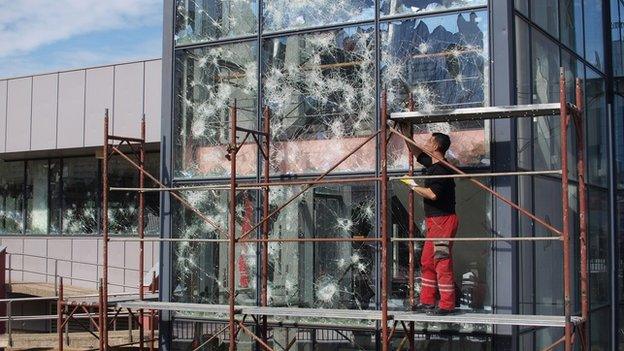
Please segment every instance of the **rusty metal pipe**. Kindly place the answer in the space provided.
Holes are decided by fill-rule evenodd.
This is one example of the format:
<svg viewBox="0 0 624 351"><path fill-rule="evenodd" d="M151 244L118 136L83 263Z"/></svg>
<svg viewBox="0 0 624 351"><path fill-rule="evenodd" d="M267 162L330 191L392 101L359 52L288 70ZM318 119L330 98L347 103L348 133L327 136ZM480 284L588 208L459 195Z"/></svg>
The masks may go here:
<svg viewBox="0 0 624 351"><path fill-rule="evenodd" d="M415 296L415 256L414 243L408 241L408 286L409 292L408 296L410 305L412 308L416 305ZM414 239L415 235L414 210L414 203L415 199L413 191L408 191L408 239ZM409 330L407 330L409 345L409 351L414 351L415 349L414 341L415 323L410 321L409 326ZM414 176L414 155L410 147L408 149L408 176ZM410 92L408 106L408 111L414 111L414 101L413 96ZM410 135L413 136L413 123L410 127Z"/></svg>
<svg viewBox="0 0 624 351"><path fill-rule="evenodd" d="M108 169L109 155L109 110L105 108L104 129L104 142L102 148L103 159L102 160L102 173L103 181L102 208L102 221L103 247L102 286L102 303L99 309L107 311L108 301L108 246L109 234L108 211L109 201L108 197L109 179ZM108 347L108 314L103 312L102 316L104 320L101 331L101 339L103 339L103 347L106 351Z"/></svg>
<svg viewBox="0 0 624 351"><path fill-rule="evenodd" d="M262 264L261 279L262 284L261 289L261 306L268 306L268 276L269 272L268 255L269 223L267 220L262 223L262 234L263 240L262 244L261 257ZM270 133L270 111L268 106L265 106L263 113L264 145L263 160L263 182L270 185L270 144L271 140ZM262 209L262 214L263 218L268 217L270 210L269 197L270 193L270 189L267 185L263 190ZM263 342L267 344L268 338L268 329L267 316L262 316L261 337Z"/></svg>
<svg viewBox="0 0 624 351"><path fill-rule="evenodd" d="M387 260L388 256L388 226L387 219L388 201L387 197L388 187L387 160L387 139L388 135L387 124L387 92L384 90L382 94L381 109L380 113L381 117L381 124L379 141L381 165L380 180L380 215L381 251L381 323L382 351L390 351L390 344L388 326L388 291L389 289Z"/></svg>
<svg viewBox="0 0 624 351"><path fill-rule="evenodd" d="M237 146L236 133L237 119L236 100L234 100L234 105L230 109L230 144L229 149L230 171L229 211L228 226L228 235L229 241L228 252L228 274L229 328L230 336L229 351L236 351L236 338L235 301L236 288L235 287L235 265L236 243L236 176L237 170L236 166Z"/></svg>
<svg viewBox="0 0 624 351"><path fill-rule="evenodd" d="M138 235L141 240L139 243L139 300L144 300L144 223L145 192L138 192L138 198L139 205L138 214ZM139 152L140 168L138 173L139 179L139 187L144 189L144 180L145 176L143 172L145 169L145 146L146 130L145 115L143 114L140 127L141 131L141 140ZM139 316L140 320L139 327L139 351L144 351L144 310L139 308Z"/></svg>

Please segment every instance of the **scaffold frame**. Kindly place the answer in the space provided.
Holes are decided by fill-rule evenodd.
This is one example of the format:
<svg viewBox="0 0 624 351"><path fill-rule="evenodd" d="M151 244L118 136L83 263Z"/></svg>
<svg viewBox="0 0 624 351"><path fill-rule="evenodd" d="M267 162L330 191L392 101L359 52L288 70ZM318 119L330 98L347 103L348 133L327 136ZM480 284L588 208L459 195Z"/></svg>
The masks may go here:
<svg viewBox="0 0 624 351"><path fill-rule="evenodd" d="M559 79L560 103L506 107L488 107L429 112L414 111L414 101L410 98L407 112L388 114L387 95L382 91L380 107L380 128L365 139L323 173L310 180L273 181L270 176L270 111L267 106L262 110L263 130L258 131L237 126L238 107L235 99L229 109L229 141L226 157L231 165L228 185L184 187L168 187L144 169L145 121L141 125L141 138L126 138L108 135L108 112L105 118L103 175L103 275L99 305L100 311L106 311L111 302L116 308L138 309L140 316L148 309L153 319L155 310L218 313L227 315L227 325L209 339L212 340L229 331L229 351L236 351L237 345L236 338L242 330L263 349L273 351L268 338L269 316L314 317L320 314L339 319L365 319L376 322L382 351L390 351L391 341L400 325L405 333L410 351L414 350L415 322L450 323L463 323L564 328L564 336L545 349L550 350L562 344L566 351L570 351L577 336L582 350L589 350L587 330L589 317L587 247L587 216L583 124L583 96L580 78L575 81L575 104L567 102L564 72L562 68ZM471 313L448 316L428 316L421 314L388 310L389 277L388 270L388 245L394 241L417 241L436 240L415 237L414 216L414 192L408 192L408 238L391 238L388 229L388 194L389 182L400 178L388 176L388 142L394 135L415 146L454 172L454 178L465 178L476 186L552 233L552 236L532 237L499 237L454 238L455 241L560 241L563 247L564 315L558 316L520 315ZM271 307L268 302L268 243L273 242L336 242L378 242L380 246L380 260L381 290L379 310L350 310ZM469 174L417 144L413 139L405 136L389 122L399 120L413 124L445 121L528 117L533 118L559 115L560 131L561 170ZM163 301L147 302L141 288L137 300L110 301L108 297L108 244L116 240L138 241L140 245L140 268L143 273L143 243L150 241L222 242L228 244L228 305L195 304ZM377 237L325 238L295 238L279 239L269 238L269 220L307 191L320 184L354 183L360 181L373 181L378 183L380 194L378 215L380 227ZM546 175L560 175L562 191L562 228L558 229L478 180L489 175L503 177ZM151 191L164 191L212 227L221 235L216 239L145 238L143 231L144 194ZM568 154L568 129L571 121L575 127L579 204L580 288L581 316L574 316L572 312L572 274L570 266L570 252ZM236 245L247 242L259 243L261 248L260 291L259 306L236 306L235 261ZM138 238L109 238L107 213L109 191L135 191L139 193L140 216ZM179 193L190 190L208 190L213 189L229 191L228 228L223 229L191 204ZM380 172L374 176L346 176L339 179L327 179L328 175L365 145L375 139L379 148ZM236 195L238 191L250 189L262 191L262 215L260 220L237 237L236 232ZM239 184L236 166L237 153L250 136L259 148L263 169L260 182L246 181ZM115 152L137 169L140 175L138 188L115 188L108 185L108 156ZM271 186L284 186L299 185L303 187L276 209L269 208L269 194ZM409 245L408 254L409 271L408 276L409 304L415 306L415 254L413 245ZM100 345L103 350L110 348L106 341L108 314L100 312ZM124 143L135 153L135 143L140 144L138 161L132 159L120 148ZM427 176L414 176L414 154L409 150L408 177L421 179ZM158 186L150 188L144 185L145 176ZM238 132L245 133L240 144L237 137ZM296 338L286 346L288 350L296 342ZM59 345L62 351L62 335L59 333ZM249 325L255 325L257 332L251 329ZM144 283L141 274L139 287ZM140 344L143 349L143 330ZM62 315L59 311L59 320L62 324ZM306 326L304 321L297 326ZM111 141L120 143L111 145Z"/></svg>

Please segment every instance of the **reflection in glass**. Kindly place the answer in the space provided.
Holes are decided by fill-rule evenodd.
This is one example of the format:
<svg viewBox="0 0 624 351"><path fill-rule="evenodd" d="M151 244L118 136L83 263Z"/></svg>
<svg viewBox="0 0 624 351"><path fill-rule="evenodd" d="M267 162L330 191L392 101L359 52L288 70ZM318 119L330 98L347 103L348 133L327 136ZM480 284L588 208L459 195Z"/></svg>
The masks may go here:
<svg viewBox="0 0 624 351"><path fill-rule="evenodd" d="M21 161L7 162L0 160L0 234L19 234L23 233L23 213L22 209L24 204L24 162Z"/></svg>
<svg viewBox="0 0 624 351"><path fill-rule="evenodd" d="M381 35L382 45L381 56L382 84L387 88L390 111L406 110L410 93L413 97L416 110L429 111L436 109L462 108L488 105L488 24L486 12L481 11L436 17L398 21L381 25ZM460 122L458 123L441 123L415 126L415 132L421 143L427 137L424 133L443 132L451 135L452 143L448 156L452 161L464 166L489 166L489 145L483 122ZM407 164L407 152L401 140L395 138L391 144L389 166L395 168L405 168Z"/></svg>
<svg viewBox="0 0 624 351"><path fill-rule="evenodd" d="M61 159L50 159L49 168L49 180L50 184L49 199L49 209L50 213L49 234L61 234L62 206L62 185L61 178L62 172Z"/></svg>
<svg viewBox="0 0 624 351"><path fill-rule="evenodd" d="M253 34L257 32L258 19L257 16L257 9L258 5L257 0L176 0L176 9L175 43L179 45L196 43L226 38Z"/></svg>
<svg viewBox="0 0 624 351"><path fill-rule="evenodd" d="M608 142L606 98L605 85L605 81L592 70L587 69L585 89L586 107L586 138L587 168L588 178L589 182L598 185L608 186L608 171L609 167L607 158L608 154Z"/></svg>
<svg viewBox="0 0 624 351"><path fill-rule="evenodd" d="M373 26L359 26L319 33L297 35L266 40L262 45L266 60L263 66L263 103L271 109L271 135L272 139L271 170L274 174L321 172L326 170L361 143L371 134L374 127L375 111L375 59ZM366 146L338 167L336 171L373 171L375 143L370 141Z"/></svg>
<svg viewBox="0 0 624 351"><path fill-rule="evenodd" d="M604 40L603 13L602 5L603 1L584 1L585 22L585 57L587 61L601 71L605 71L604 62L605 53Z"/></svg>
<svg viewBox="0 0 624 351"><path fill-rule="evenodd" d="M48 159L44 160L28 161L26 169L26 177L27 181L26 186L26 234L47 234L48 230L49 213L48 198L48 193L50 189L48 187Z"/></svg>
<svg viewBox="0 0 624 351"><path fill-rule="evenodd" d="M63 234L93 234L97 232L98 228L98 190L100 187L100 182L97 159L90 157L83 158L71 158L63 160L63 216L62 220Z"/></svg>
<svg viewBox="0 0 624 351"><path fill-rule="evenodd" d="M606 191L598 190L594 190L590 188L588 192L588 262L590 275L589 280L590 280L589 291L591 306L593 308L609 303L610 299L610 289L609 230L609 213L608 196Z"/></svg>
<svg viewBox="0 0 624 351"><path fill-rule="evenodd" d="M583 25L583 7L582 0L561 0L560 7L560 22L561 42L581 55L583 54L583 31L581 29Z"/></svg>
<svg viewBox="0 0 624 351"><path fill-rule="evenodd" d="M225 157L230 140L228 107L237 102L238 109L238 126L255 129L257 105L257 45L252 43L238 43L226 45L179 51L176 55L175 97L176 101L175 112L175 176L181 178L224 177L230 175L229 162ZM239 175L250 175L256 173L256 145L249 141L241 149L237 155Z"/></svg>
<svg viewBox="0 0 624 351"><path fill-rule="evenodd" d="M475 6L483 6L487 5L487 0L397 0L381 0L380 2L382 15L386 15L413 14L420 14L458 9Z"/></svg>
<svg viewBox="0 0 624 351"><path fill-rule="evenodd" d="M361 20L371 20L375 18L374 1L370 0L267 0L263 1L264 31L276 31L290 29L312 27Z"/></svg>
<svg viewBox="0 0 624 351"><path fill-rule="evenodd" d="M530 4L531 12L531 20L535 23L540 26L555 38L559 37L558 4L559 0L531 0Z"/></svg>

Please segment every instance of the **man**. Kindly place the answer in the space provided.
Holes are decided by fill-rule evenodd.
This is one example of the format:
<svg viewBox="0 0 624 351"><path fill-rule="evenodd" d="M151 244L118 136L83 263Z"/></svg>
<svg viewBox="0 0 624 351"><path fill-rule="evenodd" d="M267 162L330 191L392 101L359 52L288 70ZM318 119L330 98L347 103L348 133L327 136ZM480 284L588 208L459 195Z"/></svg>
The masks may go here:
<svg viewBox="0 0 624 351"><path fill-rule="evenodd" d="M416 311L425 312L429 315L445 315L453 313L455 309L455 291L452 256L451 257L452 242L442 240L438 241L426 241L421 256L421 285L420 303L414 307ZM455 183L453 178L427 178L422 187L413 182L407 182L415 193L423 197L424 209L426 220L426 238L454 238L458 227L458 219L455 212ZM425 174L430 176L454 174L454 172L442 164L439 160L445 160L445 155L451 144L449 136L442 133L433 133L424 147L433 157L430 156L418 147L406 142L419 163L425 167ZM401 125L402 134L411 139L411 130L410 126ZM437 308L435 302L437 290L440 297Z"/></svg>

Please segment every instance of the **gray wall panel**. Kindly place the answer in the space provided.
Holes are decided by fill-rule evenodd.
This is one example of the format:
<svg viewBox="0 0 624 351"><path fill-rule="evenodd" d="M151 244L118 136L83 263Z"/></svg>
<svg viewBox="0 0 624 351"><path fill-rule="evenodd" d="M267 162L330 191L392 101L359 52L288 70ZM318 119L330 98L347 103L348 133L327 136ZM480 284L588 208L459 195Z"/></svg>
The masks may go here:
<svg viewBox="0 0 624 351"><path fill-rule="evenodd" d="M137 137L140 136L140 122L143 112L143 98L144 66L143 62L115 66L115 83L114 102L113 125L113 130L116 135Z"/></svg>
<svg viewBox="0 0 624 351"><path fill-rule="evenodd" d="M31 150L39 150L52 149L56 148L57 99L58 75L56 74L45 75L33 77L32 112Z"/></svg>
<svg viewBox="0 0 624 351"><path fill-rule="evenodd" d="M58 124L57 137L57 142L58 148L63 148L82 147L84 143L84 118L85 70L62 73L59 76Z"/></svg>
<svg viewBox="0 0 624 351"><path fill-rule="evenodd" d="M23 151L28 151L30 147L31 115L31 104L32 82L32 77L8 80L7 120L6 152Z"/></svg>
<svg viewBox="0 0 624 351"><path fill-rule="evenodd" d="M102 145L103 139L103 116L107 107L112 114L113 107L114 67L110 66L87 70L86 77L85 140L85 146L97 146Z"/></svg>
<svg viewBox="0 0 624 351"><path fill-rule="evenodd" d="M5 140L6 134L6 110L7 104L6 106L7 92L7 82L8 81L4 80L0 82L0 152L4 152L6 149L6 138Z"/></svg>
<svg viewBox="0 0 624 351"><path fill-rule="evenodd" d="M161 116L162 74L162 61L160 60L145 62L145 107L147 140L149 142L159 142L161 134L160 126Z"/></svg>

